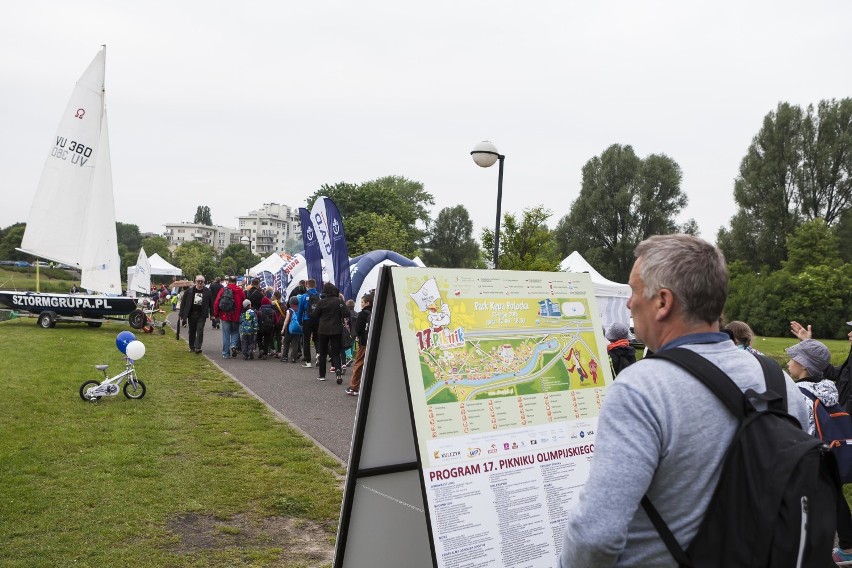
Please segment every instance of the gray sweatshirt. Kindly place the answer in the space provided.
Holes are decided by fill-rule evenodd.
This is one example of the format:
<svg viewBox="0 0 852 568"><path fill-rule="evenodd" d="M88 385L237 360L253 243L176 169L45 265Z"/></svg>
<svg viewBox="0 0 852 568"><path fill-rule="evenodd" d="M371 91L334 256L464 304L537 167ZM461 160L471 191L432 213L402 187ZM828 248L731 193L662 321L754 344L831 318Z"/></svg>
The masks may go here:
<svg viewBox="0 0 852 568"><path fill-rule="evenodd" d="M677 565L640 506L641 497L647 493L681 545L685 548L696 534L719 478L723 458L736 429L736 421L718 399L697 380L679 367L664 360L646 359L625 369L608 389L599 418L594 456L588 481L579 497L577 506L569 512L560 563L562 568L603 567L612 566L673 567ZM760 365L754 355L736 348L732 340L715 343L682 345L706 357L735 381L742 390L765 391L765 383ZM807 428L807 412L801 393L787 375L788 412Z"/></svg>

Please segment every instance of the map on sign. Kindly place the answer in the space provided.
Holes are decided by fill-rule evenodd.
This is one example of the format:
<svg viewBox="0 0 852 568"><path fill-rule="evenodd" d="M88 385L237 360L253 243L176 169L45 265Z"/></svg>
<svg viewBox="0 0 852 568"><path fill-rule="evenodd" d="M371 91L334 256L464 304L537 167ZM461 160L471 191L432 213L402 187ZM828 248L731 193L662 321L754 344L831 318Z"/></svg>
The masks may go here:
<svg viewBox="0 0 852 568"><path fill-rule="evenodd" d="M559 392L604 386L604 380L594 325L587 299L564 283L558 292L552 281L523 281L523 296L488 298L479 286L471 286L460 279L456 281L431 277L424 280L414 292L410 292L406 308L411 317L411 331L416 342L426 404L430 405Z"/></svg>

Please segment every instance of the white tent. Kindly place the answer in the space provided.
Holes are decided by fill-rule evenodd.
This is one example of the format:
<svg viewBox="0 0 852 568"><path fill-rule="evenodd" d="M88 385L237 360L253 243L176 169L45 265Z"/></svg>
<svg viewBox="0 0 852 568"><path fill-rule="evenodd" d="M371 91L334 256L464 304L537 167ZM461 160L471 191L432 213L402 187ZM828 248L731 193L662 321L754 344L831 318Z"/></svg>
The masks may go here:
<svg viewBox="0 0 852 568"><path fill-rule="evenodd" d="M182 274L182 270L165 261L159 254L155 253L147 259L150 265L151 275L166 275L179 276ZM128 276L136 272L136 266L132 266L127 269Z"/></svg>
<svg viewBox="0 0 852 568"><path fill-rule="evenodd" d="M273 274L276 274L280 268L286 264L287 260L280 255L282 254L275 252L255 266L248 270L249 276L255 277L262 272L267 271Z"/></svg>
<svg viewBox="0 0 852 568"><path fill-rule="evenodd" d="M629 326L630 315L626 305L631 293L630 285L617 283L606 279L585 260L579 252L574 251L560 263L560 271L570 272L588 273L592 281L600 315L604 327L608 328L614 323L618 322Z"/></svg>

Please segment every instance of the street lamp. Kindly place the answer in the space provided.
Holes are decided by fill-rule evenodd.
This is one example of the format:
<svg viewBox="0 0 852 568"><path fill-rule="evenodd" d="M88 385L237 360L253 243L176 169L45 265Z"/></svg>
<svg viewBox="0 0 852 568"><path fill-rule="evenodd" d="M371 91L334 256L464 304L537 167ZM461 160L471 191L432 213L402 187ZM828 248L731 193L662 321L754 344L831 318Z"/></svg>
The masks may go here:
<svg viewBox="0 0 852 568"><path fill-rule="evenodd" d="M240 238L241 243L246 245L248 248L249 252L253 254L252 247L252 243L253 243L255 239L253 239L249 236L245 235Z"/></svg>
<svg viewBox="0 0 852 568"><path fill-rule="evenodd" d="M494 237L494 248L493 259L494 269L498 269L499 247L499 238L501 214L503 167L505 156L500 154L494 144L489 141L483 141L475 145L474 149L470 153L475 163L481 167L486 168L491 166L499 159L497 203L496 219Z"/></svg>

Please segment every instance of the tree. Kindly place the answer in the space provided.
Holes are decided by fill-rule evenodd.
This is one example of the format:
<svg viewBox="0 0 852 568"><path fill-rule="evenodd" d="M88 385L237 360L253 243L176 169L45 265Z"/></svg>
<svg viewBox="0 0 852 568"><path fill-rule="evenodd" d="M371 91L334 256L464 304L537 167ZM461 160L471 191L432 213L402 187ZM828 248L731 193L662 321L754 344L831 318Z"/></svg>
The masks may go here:
<svg viewBox="0 0 852 568"><path fill-rule="evenodd" d="M209 226L213 226L210 209L208 206L198 206L194 218L193 223Z"/></svg>
<svg viewBox="0 0 852 568"><path fill-rule="evenodd" d="M343 219L350 254L359 240L370 241L366 236L370 226L364 223L364 218L356 221L356 215L374 213L380 216L388 216L396 218L407 235L405 250L414 251L426 232L417 226L418 221L424 228L430 219L426 206L435 204L433 196L425 191L423 184L400 176L386 176L359 185L343 182L333 185L324 185L307 199L307 208L310 210L317 198L322 196L332 199L337 206ZM395 251L404 254L399 250Z"/></svg>
<svg viewBox="0 0 852 568"><path fill-rule="evenodd" d="M606 277L619 281L627 281L633 262L633 250L643 240L653 235L674 233L680 230L696 231L697 227L693 219L680 228L673 220L688 202L680 186L682 175L678 164L666 155L650 155L644 160L636 156L631 146L614 144L605 150L600 157L593 157L583 166L580 196L572 203L569 213L559 221L554 232L558 255L563 258L575 250L579 251Z"/></svg>
<svg viewBox="0 0 852 568"><path fill-rule="evenodd" d="M504 214L501 227L499 249L499 268L509 270L558 271L558 255L554 245L553 236L545 222L553 215L551 211L540 205L523 210L520 222L514 214ZM493 251L494 231L486 228L482 232L483 251ZM489 255L488 262L494 260Z"/></svg>
<svg viewBox="0 0 852 568"><path fill-rule="evenodd" d="M820 219L801 224L787 239L788 257L780 270L755 272L746 261L735 261L729 264L730 281L725 312L726 320L737 319L747 321L758 334L780 336L788 333L790 320L806 322L813 326L814 336L840 338L846 334L847 328L844 324L852 307L852 298L846 291L852 288L852 266L841 261L838 241L831 228Z"/></svg>
<svg viewBox="0 0 852 568"><path fill-rule="evenodd" d="M220 270L223 274L242 274L248 269L259 263L261 259L250 251L248 247L242 244L234 243L227 246L219 256Z"/></svg>
<svg viewBox="0 0 852 568"><path fill-rule="evenodd" d="M172 257L168 239L162 236L151 236L143 239L141 243L141 248L144 248L147 256L150 257L157 254L169 263Z"/></svg>
<svg viewBox="0 0 852 568"><path fill-rule="evenodd" d="M816 108L810 104L805 111L784 101L765 117L761 128L752 141L740 166L740 172L735 181L734 196L738 209L728 228L720 229L716 240L729 260L744 260L755 269L763 265L776 270L787 256L786 237L801 223L822 217L830 227L837 224L845 210L852 206L852 99L820 101Z"/></svg>
<svg viewBox="0 0 852 568"><path fill-rule="evenodd" d="M0 260L24 260L27 255L16 250L21 244L26 225L23 223L16 223L0 231Z"/></svg>
<svg viewBox="0 0 852 568"><path fill-rule="evenodd" d="M820 265L835 266L841 264L838 239L823 219L816 219L798 226L787 239L788 258L783 264L783 268L792 274L799 274L807 268Z"/></svg>
<svg viewBox="0 0 852 568"><path fill-rule="evenodd" d="M128 224L117 222L116 223L117 242L126 246L128 252L138 252L140 248L142 238L138 226L134 224Z"/></svg>
<svg viewBox="0 0 852 568"><path fill-rule="evenodd" d="M196 241L189 241L183 243L177 247L173 254L174 261L181 269L184 275L191 278L198 274L202 274L206 277L211 277L215 276L215 250L208 244Z"/></svg>
<svg viewBox="0 0 852 568"><path fill-rule="evenodd" d="M352 217L350 223L357 235L356 239L349 247L350 256L355 256L375 250L391 250L405 256L413 256L415 250L409 234L398 219L390 215L381 215L374 213L358 213Z"/></svg>
<svg viewBox="0 0 852 568"><path fill-rule="evenodd" d="M832 229L839 242L839 250L841 257L844 262L852 262L852 208L843 211L837 223Z"/></svg>
<svg viewBox="0 0 852 568"><path fill-rule="evenodd" d="M456 206L442 209L430 229L428 242L424 244L423 255L423 261L428 266L459 268L474 268L483 266L480 256L479 245L473 237L473 223L466 208L462 204Z"/></svg>

